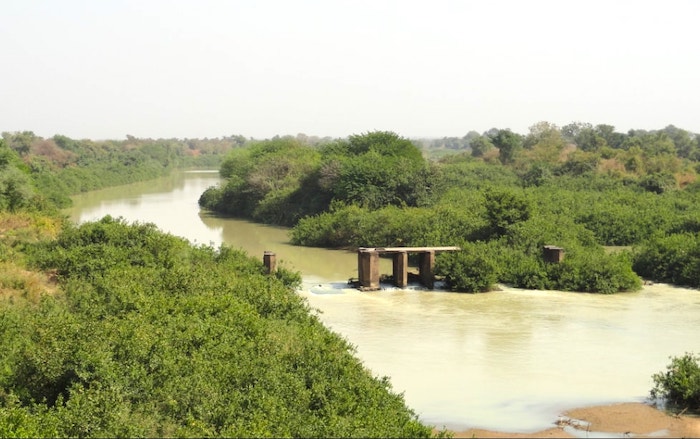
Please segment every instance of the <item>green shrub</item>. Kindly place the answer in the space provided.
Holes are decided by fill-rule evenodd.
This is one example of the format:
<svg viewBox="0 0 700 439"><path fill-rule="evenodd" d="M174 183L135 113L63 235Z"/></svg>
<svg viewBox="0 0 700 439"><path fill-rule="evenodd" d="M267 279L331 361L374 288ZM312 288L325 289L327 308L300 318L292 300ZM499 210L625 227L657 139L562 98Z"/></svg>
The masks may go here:
<svg viewBox="0 0 700 439"><path fill-rule="evenodd" d="M680 357L670 357L671 362L667 367L666 372L660 372L653 375L654 386L650 393L652 398L664 398L666 401L679 408L686 408L695 411L700 410L700 356L690 353L686 353Z"/></svg>
<svg viewBox="0 0 700 439"><path fill-rule="evenodd" d="M374 378L357 358L348 342L324 327L295 289L300 284L300 275L280 268L275 276L266 275L263 264L240 250L191 245L182 239L161 232L149 224L126 224L124 220L106 217L99 221L66 228L54 242L34 244L27 258L35 266L58 272L62 294L44 296L33 307L7 304L0 308L0 436L115 437L429 437L431 432L405 404L402 396L393 392L387 379Z"/></svg>
<svg viewBox="0 0 700 439"><path fill-rule="evenodd" d="M491 291L498 279L498 272L496 264L490 253L490 249L486 243L465 243L460 252L449 252L440 254L436 259L435 274L444 275L449 288L454 291L459 291L473 293Z"/></svg>
<svg viewBox="0 0 700 439"><path fill-rule="evenodd" d="M700 233L680 233L667 236L657 236L653 237L641 245L635 248L633 259L633 268L642 277L656 281L665 282L693 287L700 287Z"/></svg>

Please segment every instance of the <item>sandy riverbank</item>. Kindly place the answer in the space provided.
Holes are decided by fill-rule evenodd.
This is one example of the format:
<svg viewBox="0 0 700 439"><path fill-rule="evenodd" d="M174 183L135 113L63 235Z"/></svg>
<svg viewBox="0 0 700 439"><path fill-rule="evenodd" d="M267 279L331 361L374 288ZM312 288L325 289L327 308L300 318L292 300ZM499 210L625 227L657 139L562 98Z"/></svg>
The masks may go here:
<svg viewBox="0 0 700 439"><path fill-rule="evenodd" d="M675 437L700 438L700 417L688 416L674 416L643 403L622 403L612 405L588 407L571 410L562 414L561 418L552 421L553 427L545 430L533 433L520 433L504 432L476 429L454 432L454 438L471 438L475 437L488 438L500 437L523 438L544 438L561 437L565 438L584 437L605 437L605 432L610 437Z"/></svg>

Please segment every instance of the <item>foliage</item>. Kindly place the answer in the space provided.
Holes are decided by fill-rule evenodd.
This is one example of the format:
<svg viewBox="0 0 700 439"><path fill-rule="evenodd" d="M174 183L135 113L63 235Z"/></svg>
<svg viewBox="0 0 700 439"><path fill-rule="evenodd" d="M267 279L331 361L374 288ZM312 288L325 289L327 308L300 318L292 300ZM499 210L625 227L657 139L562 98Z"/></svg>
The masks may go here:
<svg viewBox="0 0 700 439"><path fill-rule="evenodd" d="M330 212L325 212L315 216L303 218L293 229L291 233L292 244L323 247L398 246L428 246L438 242L447 245L456 244L465 236L477 236L482 233L484 222L477 216L454 207L441 205L433 208L400 208L392 206L373 211L354 205L347 206L336 203Z"/></svg>
<svg viewBox="0 0 700 439"><path fill-rule="evenodd" d="M636 247L634 252L633 269L643 277L653 280L698 288L700 284L700 233L686 233L674 233L667 236L658 235L654 236L642 244Z"/></svg>
<svg viewBox="0 0 700 439"><path fill-rule="evenodd" d="M523 195L511 190L494 190L488 190L485 194L485 201L486 215L490 226L493 232L497 235L503 235L508 231L509 227L523 221L529 220L531 209L529 203Z"/></svg>
<svg viewBox="0 0 700 439"><path fill-rule="evenodd" d="M554 281L553 285L555 289L566 291L582 291L596 293L609 294L624 291L635 291L641 287L641 281L631 268L630 259L627 253L607 254L591 251L586 251L567 258L561 264L548 264L550 276Z"/></svg>
<svg viewBox="0 0 700 439"><path fill-rule="evenodd" d="M498 279L498 270L496 262L488 245L480 242L462 244L462 250L458 252L448 252L440 254L436 257L435 274L444 276L448 286L451 290L471 293L491 291Z"/></svg>
<svg viewBox="0 0 700 439"><path fill-rule="evenodd" d="M126 141L106 141L74 140L62 135L57 135L50 139L44 139L29 131L14 133L3 132L0 143L0 209L16 209L35 208L43 210L54 207L67 207L70 203L70 195L96 189L150 179L166 175L176 168L193 167L217 167L224 152L236 145L236 139L228 138L217 140L138 139L128 135Z"/></svg>
<svg viewBox="0 0 700 439"><path fill-rule="evenodd" d="M221 213L249 218L266 223L293 225L305 216L317 214L327 210L332 202L355 204L371 209L377 209L389 206L418 206L430 203L439 187L439 179L433 169L424 160L419 149L409 141L391 132L371 132L361 135L350 136L347 140L328 143L319 148L304 144L292 137L272 139L255 143L246 149L233 151L223 162L220 174L228 180L222 187L208 189L199 200L201 206Z"/></svg>
<svg viewBox="0 0 700 439"><path fill-rule="evenodd" d="M522 137L508 129L503 130L499 130L490 137L492 144L499 149L499 158L502 164L507 164L512 163L519 152L522 148Z"/></svg>
<svg viewBox="0 0 700 439"><path fill-rule="evenodd" d="M654 382L654 386L650 393L652 398L664 398L671 404L679 408L689 409L695 411L700 410L700 356L690 353L686 353L682 356L678 357L670 357L671 362L667 367L666 372L661 372L653 374L652 378Z"/></svg>
<svg viewBox="0 0 700 439"><path fill-rule="evenodd" d="M31 183L27 172L24 168L18 154L6 145L5 141L0 139L0 211L8 210L15 211L25 208L31 207L36 199L36 195Z"/></svg>
<svg viewBox="0 0 700 439"><path fill-rule="evenodd" d="M201 206L229 215L251 218L262 222L280 224L294 224L299 218L315 209L319 199L324 197L323 191L319 190L309 180L320 165L320 154L316 149L306 146L295 138L288 137L253 143L248 148L234 150L224 159L220 172L227 181L220 187L209 188L200 198L199 202Z"/></svg>
<svg viewBox="0 0 700 439"><path fill-rule="evenodd" d="M477 157L482 157L489 151L494 148L494 145L490 139L486 136L478 136L471 140L470 144L472 156Z"/></svg>
<svg viewBox="0 0 700 439"><path fill-rule="evenodd" d="M344 339L326 329L294 290L299 276L283 270L279 276L267 276L261 263L234 249L193 246L182 239L162 233L151 224L126 224L123 220L106 217L97 222L68 227L54 240L40 242L27 248L27 258L35 267L56 272L63 294L45 295L31 307L20 301L0 307L0 434L4 437L20 436L83 437L191 436L260 437L428 437L432 430L420 424L401 396L392 392L388 380L374 378L352 354L352 349Z"/></svg>

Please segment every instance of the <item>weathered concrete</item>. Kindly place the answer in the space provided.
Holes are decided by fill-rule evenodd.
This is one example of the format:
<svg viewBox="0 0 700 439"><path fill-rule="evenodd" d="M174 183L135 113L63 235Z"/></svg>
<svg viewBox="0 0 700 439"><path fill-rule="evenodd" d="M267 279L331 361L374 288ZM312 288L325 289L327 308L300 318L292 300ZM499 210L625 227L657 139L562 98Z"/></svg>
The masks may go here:
<svg viewBox="0 0 700 439"><path fill-rule="evenodd" d="M564 257L564 250L563 248L551 245L545 245L543 248L543 257L546 262L555 263L559 263L563 261Z"/></svg>
<svg viewBox="0 0 700 439"><path fill-rule="evenodd" d="M362 248L358 250L358 271L360 287L361 290L366 291L378 290L380 288L379 281L380 277L379 272L379 252L373 249L364 249Z"/></svg>
<svg viewBox="0 0 700 439"><path fill-rule="evenodd" d="M388 247L366 248L363 249L367 250L374 250L383 253L390 253L401 252L416 253L428 251L458 251L462 249L457 246L435 246L433 247Z"/></svg>
<svg viewBox="0 0 700 439"><path fill-rule="evenodd" d="M393 274L394 282L397 287L403 288L408 285L408 252L398 252L393 254Z"/></svg>
<svg viewBox="0 0 700 439"><path fill-rule="evenodd" d="M422 284L426 287L430 289L434 289L434 275L433 271L435 259L435 251L424 251L419 253L419 276Z"/></svg>
<svg viewBox="0 0 700 439"><path fill-rule="evenodd" d="M358 266L359 288L363 291L371 291L380 289L379 281L380 277L379 270L379 254L384 253L393 253L393 274L394 282L397 287L403 288L408 285L408 253L419 253L419 277L423 285L430 289L434 288L434 274L435 252L440 251L457 251L462 249L455 246L446 246L442 247L397 247L375 248L358 248Z"/></svg>
<svg viewBox="0 0 700 439"><path fill-rule="evenodd" d="M266 268L267 275L275 272L277 267L276 254L273 252L269 251L265 251L263 257L263 262Z"/></svg>

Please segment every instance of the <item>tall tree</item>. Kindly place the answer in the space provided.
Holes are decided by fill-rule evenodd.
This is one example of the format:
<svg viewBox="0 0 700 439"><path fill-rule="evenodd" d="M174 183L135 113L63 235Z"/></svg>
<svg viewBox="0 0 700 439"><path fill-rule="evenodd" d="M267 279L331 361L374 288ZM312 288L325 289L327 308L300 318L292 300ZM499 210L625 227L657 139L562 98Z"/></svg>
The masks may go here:
<svg viewBox="0 0 700 439"><path fill-rule="evenodd" d="M470 145L472 152L471 151L472 156L477 157L481 157L488 151L494 148L494 144L491 141L487 136L479 136L472 139Z"/></svg>
<svg viewBox="0 0 700 439"><path fill-rule="evenodd" d="M530 132L525 138L523 142L523 147L529 150L529 154L534 162L554 163L558 161L560 153L566 144L566 142L559 128L554 124L544 121L536 124L530 127Z"/></svg>
<svg viewBox="0 0 700 439"><path fill-rule="evenodd" d="M489 136L491 141L499 150L499 158L502 164L512 163L516 155L522 148L522 137L518 134L514 133L509 129L499 129L496 133Z"/></svg>

